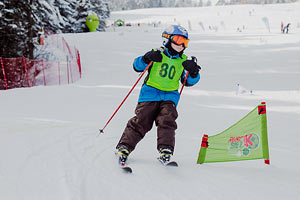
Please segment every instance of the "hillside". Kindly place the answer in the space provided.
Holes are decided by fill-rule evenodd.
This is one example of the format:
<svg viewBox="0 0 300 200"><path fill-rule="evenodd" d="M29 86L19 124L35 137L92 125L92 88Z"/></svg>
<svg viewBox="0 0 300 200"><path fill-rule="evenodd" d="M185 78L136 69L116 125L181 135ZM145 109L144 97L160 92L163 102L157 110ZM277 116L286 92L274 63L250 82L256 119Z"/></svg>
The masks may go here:
<svg viewBox="0 0 300 200"><path fill-rule="evenodd" d="M298 199L300 192L300 157L298 147L300 127L300 86L299 82L300 68L300 28L296 26L299 21L300 4L285 4L283 5L255 5L199 8L149 9L118 12L113 12L110 21L120 18L133 25L128 27L109 28L106 32L75 34L64 34L65 38L80 50L83 69L83 78L71 85L25 88L0 91L0 199L11 200L97 200L101 199L110 200L126 199L135 200L193 200L197 199L266 200ZM178 108L179 115L174 158L179 164L178 168L166 168L157 163L156 138L155 126L131 155L128 164L134 169L133 174L124 174L119 170L114 154L114 149L129 118L133 116L139 92L140 83L105 130L104 134L100 135L98 129L103 127L113 112L121 102L139 76L132 68L133 59L162 44L161 34L166 25L174 22L174 17L179 24L188 27L190 19L190 44L185 54L196 56L202 68L200 83L193 87L184 89ZM267 107L268 130L271 166L265 165L263 160L196 165L202 134L214 135L224 130L239 120L262 101L266 101ZM289 34L280 34L280 21L293 23ZM237 83L252 91L254 95L244 94L236 94ZM227 29L209 30L209 25L219 25L222 20ZM268 17L270 24L270 33L261 18ZM237 25L247 27L237 32ZM205 30L199 25L200 21L204 24ZM249 11L253 11L253 15L249 16ZM135 23L142 23L139 28ZM156 22L157 26L148 23Z"/></svg>

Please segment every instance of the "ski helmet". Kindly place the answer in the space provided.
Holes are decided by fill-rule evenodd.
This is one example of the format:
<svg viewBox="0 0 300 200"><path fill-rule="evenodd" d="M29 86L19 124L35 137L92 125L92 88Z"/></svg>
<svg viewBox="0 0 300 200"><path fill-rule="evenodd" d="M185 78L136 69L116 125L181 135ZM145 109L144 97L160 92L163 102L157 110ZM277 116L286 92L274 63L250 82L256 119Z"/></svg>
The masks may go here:
<svg viewBox="0 0 300 200"><path fill-rule="evenodd" d="M188 38L188 33L186 29L181 26L177 25L172 25L170 26L163 31L162 36L164 38L165 38L163 42L163 44L165 47L170 40L171 36L175 35L179 35L185 37L187 40Z"/></svg>

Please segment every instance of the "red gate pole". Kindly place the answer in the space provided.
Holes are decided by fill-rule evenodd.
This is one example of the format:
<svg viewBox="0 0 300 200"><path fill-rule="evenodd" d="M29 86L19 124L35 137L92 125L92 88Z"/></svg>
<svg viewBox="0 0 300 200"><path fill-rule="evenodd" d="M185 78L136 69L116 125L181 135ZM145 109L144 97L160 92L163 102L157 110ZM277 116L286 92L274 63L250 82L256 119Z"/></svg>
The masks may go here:
<svg viewBox="0 0 300 200"><path fill-rule="evenodd" d="M5 85L6 91L8 89L6 77L5 72L3 61L1 56L0 58L1 64L3 76L4 78Z"/></svg>
<svg viewBox="0 0 300 200"><path fill-rule="evenodd" d="M25 70L27 79L28 87L30 87L30 85L29 80L27 67L25 57L24 59L24 55L22 58Z"/></svg>
<svg viewBox="0 0 300 200"><path fill-rule="evenodd" d="M82 72L81 73L81 68L80 55L78 50L76 48L77 52L76 50L77 54L77 61L80 75L80 79L81 78Z"/></svg>
<svg viewBox="0 0 300 200"><path fill-rule="evenodd" d="M68 55L67 58L67 75L68 85L69 83L69 68L68 59Z"/></svg>
<svg viewBox="0 0 300 200"><path fill-rule="evenodd" d="M41 60L42 62L43 77L44 81L44 86L46 86L46 82L45 73L44 61L43 59Z"/></svg>

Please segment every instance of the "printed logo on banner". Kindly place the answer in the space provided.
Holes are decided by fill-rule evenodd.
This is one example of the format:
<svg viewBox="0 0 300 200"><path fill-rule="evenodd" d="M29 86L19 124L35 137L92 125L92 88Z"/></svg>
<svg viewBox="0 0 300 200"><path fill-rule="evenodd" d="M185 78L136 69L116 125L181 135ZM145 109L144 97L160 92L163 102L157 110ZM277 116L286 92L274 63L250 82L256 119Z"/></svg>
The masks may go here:
<svg viewBox="0 0 300 200"><path fill-rule="evenodd" d="M228 149L228 153L235 155L238 157L245 156L249 156L251 152L252 151L258 148L259 146L260 139L258 135L254 133L250 133L243 136L231 137L230 138L228 141L229 146Z"/></svg>

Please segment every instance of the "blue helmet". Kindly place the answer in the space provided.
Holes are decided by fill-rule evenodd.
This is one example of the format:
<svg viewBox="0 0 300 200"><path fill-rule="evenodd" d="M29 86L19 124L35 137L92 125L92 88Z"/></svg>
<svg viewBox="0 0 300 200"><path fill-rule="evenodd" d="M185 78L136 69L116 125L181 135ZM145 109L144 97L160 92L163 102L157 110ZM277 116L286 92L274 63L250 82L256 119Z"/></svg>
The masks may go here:
<svg viewBox="0 0 300 200"><path fill-rule="evenodd" d="M186 29L181 26L177 25L171 25L171 26L165 29L162 34L162 37L169 39L171 36L176 35L180 35L186 38L186 39L190 39L188 37L188 33Z"/></svg>

